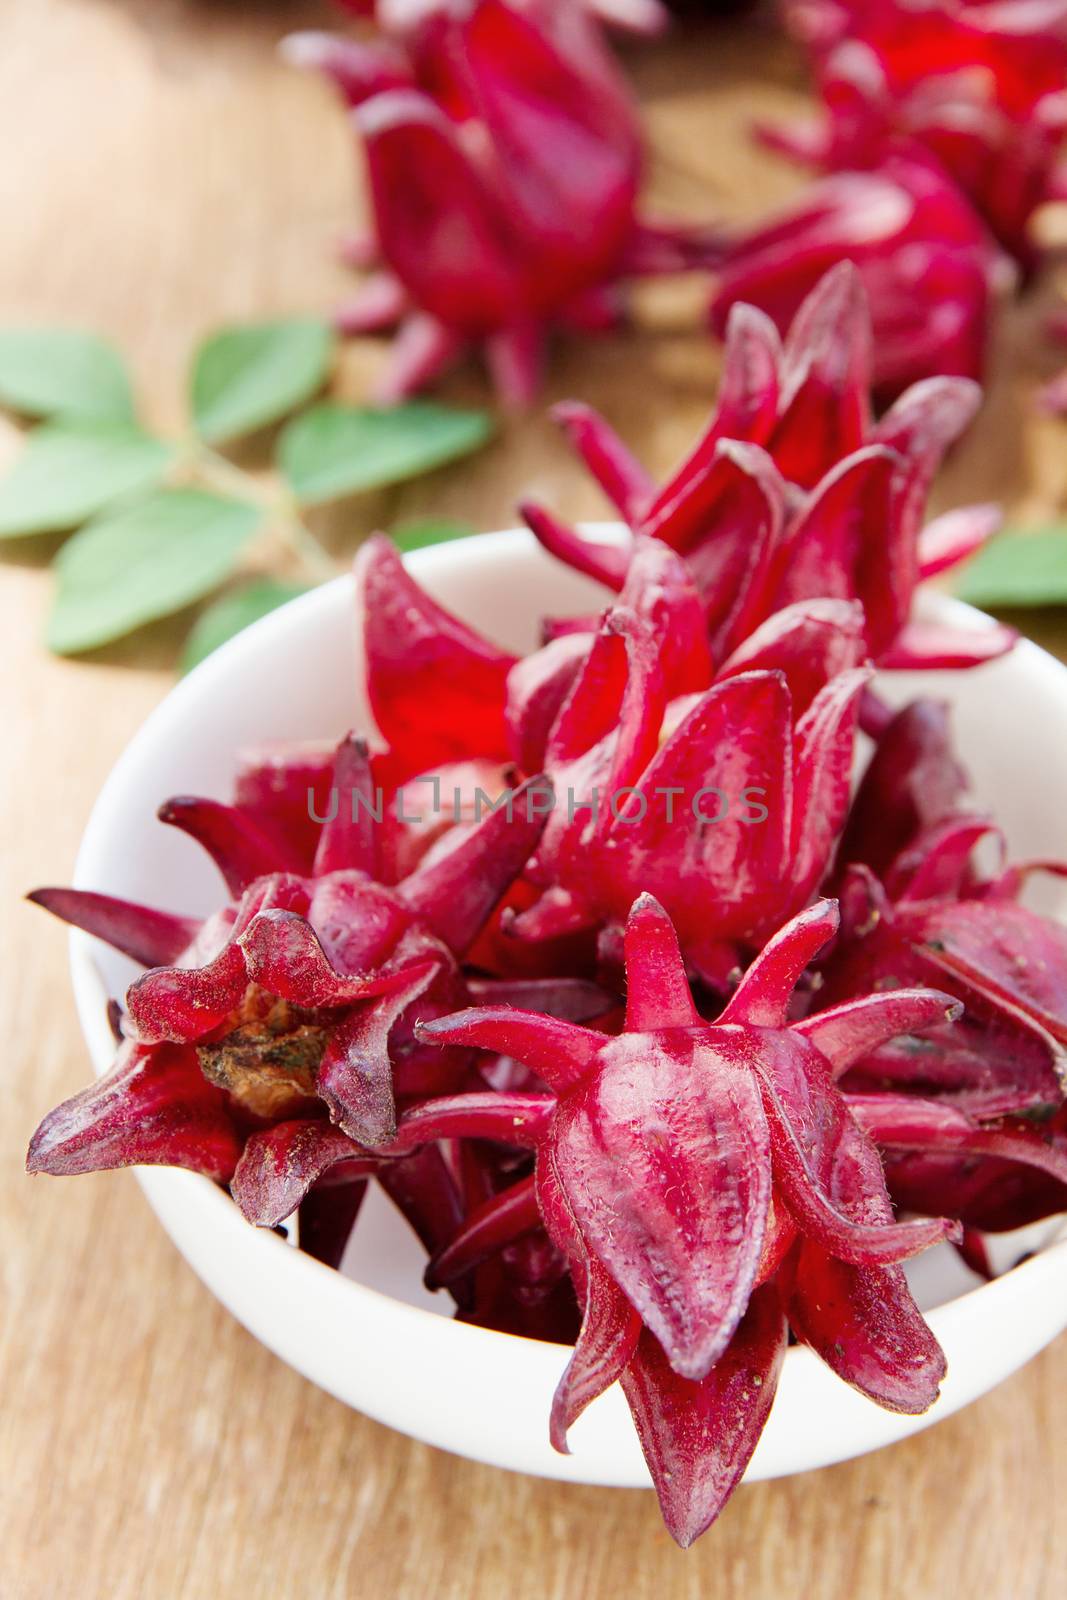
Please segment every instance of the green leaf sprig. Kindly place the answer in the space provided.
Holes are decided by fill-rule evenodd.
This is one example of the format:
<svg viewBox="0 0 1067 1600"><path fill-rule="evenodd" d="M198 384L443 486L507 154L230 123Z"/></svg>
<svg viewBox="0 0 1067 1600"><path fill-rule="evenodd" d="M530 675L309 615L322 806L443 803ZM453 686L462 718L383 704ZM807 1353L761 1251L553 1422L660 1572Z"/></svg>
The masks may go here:
<svg viewBox="0 0 1067 1600"><path fill-rule="evenodd" d="M305 509L415 477L476 450L492 431L487 413L419 402L383 411L316 398L328 384L335 357L335 337L327 322L305 317L218 329L194 351L189 382L190 427L186 439L169 442L146 431L136 422L132 388L120 355L109 343L83 332L57 328L0 329L0 405L39 422L0 485L0 541L69 532L54 561L58 585L47 629L47 645L60 655L95 649L222 591L201 613L186 644L182 665L187 670L234 633L339 569L307 525ZM221 448L289 418L276 439L271 483L238 467ZM408 549L471 532L455 524L426 522L398 531L397 542Z"/></svg>

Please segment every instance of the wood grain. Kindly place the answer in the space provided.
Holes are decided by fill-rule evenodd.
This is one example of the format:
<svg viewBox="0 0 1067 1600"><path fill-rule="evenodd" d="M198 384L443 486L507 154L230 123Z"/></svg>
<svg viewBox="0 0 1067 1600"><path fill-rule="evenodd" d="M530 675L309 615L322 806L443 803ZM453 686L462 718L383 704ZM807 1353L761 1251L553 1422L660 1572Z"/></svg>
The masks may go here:
<svg viewBox="0 0 1067 1600"><path fill-rule="evenodd" d="M123 744L168 686L178 630L163 629L82 664L49 660L39 645L49 585L39 549L15 548L0 570L5 671L0 686L4 754L1 914L6 1057L0 1179L5 1235L0 1261L0 1594L7 1600L197 1600L218 1597L573 1597L920 1600L980 1592L988 1600L1051 1600L1067 1592L1067 1341L1060 1342L990 1397L927 1434L864 1461L741 1491L714 1532L686 1556L670 1545L649 1493L572 1488L488 1470L422 1447L347 1410L283 1367L224 1313L163 1238L128 1174L59 1182L22 1176L23 1144L40 1114L88 1076L67 980L63 931L17 899L29 885L67 879L90 801ZM330 247L355 212L355 164L343 121L325 91L275 63L272 44L286 28L327 20L326 7L139 0L5 0L0 28L0 320L57 319L103 329L121 341L156 425L180 427L185 364L193 338L220 319L329 306L346 285ZM656 200L677 210L753 212L799 180L747 142L746 119L802 99L798 68L763 26L701 32L629 55L652 123ZM699 325L700 296L658 290L645 296L641 331L559 351L548 399L575 393L602 406L658 472L681 452L709 405L719 360ZM940 487L943 503L998 494L1035 519L1060 506L1067 463L1062 426L1025 418L1022 399L1053 359L1037 334L1041 298L1005 318L991 403ZM538 415L509 425L483 457L397 494L350 505L325 530L341 551L378 519L433 511L500 527L520 494L535 491L571 514L600 509L548 425ZM342 384L354 396L381 353L369 342L346 354ZM484 394L473 371L449 384L455 398ZM1057 623L1043 619L1043 638L1063 642Z"/></svg>

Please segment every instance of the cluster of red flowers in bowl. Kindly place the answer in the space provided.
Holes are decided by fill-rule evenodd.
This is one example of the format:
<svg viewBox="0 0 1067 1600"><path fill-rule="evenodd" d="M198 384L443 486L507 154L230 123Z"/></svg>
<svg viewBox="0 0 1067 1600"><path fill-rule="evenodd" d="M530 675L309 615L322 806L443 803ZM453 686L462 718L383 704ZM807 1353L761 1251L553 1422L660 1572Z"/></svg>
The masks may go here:
<svg viewBox="0 0 1067 1600"><path fill-rule="evenodd" d="M560 419L630 530L618 543L601 543L533 505L524 514L546 547L614 591L601 616L544 619L544 645L520 660L482 638L420 591L385 538L371 539L356 562L372 729L241 764L232 802L178 796L159 813L210 853L227 887L218 911L202 922L82 890L40 889L37 901L144 964L117 1017L118 1056L111 1074L48 1114L31 1142L29 1169L64 1175L147 1162L189 1168L226 1187L249 1221L269 1228L296 1214L301 1247L337 1266L370 1183L380 1185L427 1246L426 1283L449 1291L463 1320L574 1346L547 1423L558 1449L581 1410L617 1379L626 1394L671 1534L687 1545L711 1523L740 1479L767 1417L790 1334L880 1406L917 1414L935 1401L945 1358L911 1296L901 1262L946 1238L981 1263L984 1236L1067 1209L1067 930L1020 903L1027 877L1056 863L977 864L999 854L996 822L971 808L943 706L920 699L893 713L871 685L873 667L973 667L1013 646L1009 629L934 630L911 617L916 581L970 552L994 524L988 506L922 521L931 476L978 401L969 379L933 378L913 387L876 423L869 412L871 334L863 288L849 266L834 270L802 306L786 340L751 306L732 313L720 401L706 431L668 485L658 489L598 416L572 404ZM692 795L759 791L767 815L706 818ZM441 812L418 800L428 782L462 802ZM679 797L670 815L637 799L655 792ZM510 800L478 810L478 793Z"/></svg>

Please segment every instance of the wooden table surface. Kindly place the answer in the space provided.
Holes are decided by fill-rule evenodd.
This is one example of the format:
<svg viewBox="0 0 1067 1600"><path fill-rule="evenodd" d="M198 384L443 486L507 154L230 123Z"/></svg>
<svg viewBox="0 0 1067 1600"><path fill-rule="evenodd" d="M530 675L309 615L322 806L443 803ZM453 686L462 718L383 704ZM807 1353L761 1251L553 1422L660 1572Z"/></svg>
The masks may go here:
<svg viewBox="0 0 1067 1600"><path fill-rule="evenodd" d="M33 1182L21 1173L25 1141L40 1115L89 1074L67 979L64 931L18 898L37 882L66 882L88 808L116 755L170 683L178 629L165 628L83 663L51 660L39 645L50 583L40 546L6 547L2 583L0 711L4 759L1 912L5 1032L0 1330L0 1594L3 1600L400 1597L662 1597L940 1600L951 1593L1015 1600L1067 1594L1067 1339L972 1408L911 1441L849 1465L741 1490L710 1535L686 1555L670 1544L650 1493L571 1487L490 1470L423 1447L346 1409L283 1366L225 1314L167 1242L128 1174ZM186 359L195 337L217 321L330 306L347 281L331 255L334 238L356 213L356 163L342 117L324 89L276 63L272 44L287 28L327 21L326 7L199 0L4 0L0 22L0 322L52 319L110 332L132 362L152 422L179 427ZM799 103L803 81L789 53L754 24L628 52L653 129L656 198L678 211L743 215L792 190L798 177L747 142L746 115ZM578 395L601 406L659 472L677 457L710 405L719 359L699 324L700 294L656 291L644 297L642 332L559 352L547 398ZM999 496L1034 520L1062 504L1067 426L1026 418L1021 404L1036 375L1049 372L1035 301L1005 317L991 402L939 488L940 503ZM432 512L506 526L519 493L535 491L572 514L600 506L538 413L514 424L475 462L381 499L350 504L326 529L342 552L379 518ZM381 351L371 343L346 352L342 385L355 398ZM449 384L450 396L475 400L485 393L473 371ZM1039 619L1041 638L1057 643L1056 619Z"/></svg>

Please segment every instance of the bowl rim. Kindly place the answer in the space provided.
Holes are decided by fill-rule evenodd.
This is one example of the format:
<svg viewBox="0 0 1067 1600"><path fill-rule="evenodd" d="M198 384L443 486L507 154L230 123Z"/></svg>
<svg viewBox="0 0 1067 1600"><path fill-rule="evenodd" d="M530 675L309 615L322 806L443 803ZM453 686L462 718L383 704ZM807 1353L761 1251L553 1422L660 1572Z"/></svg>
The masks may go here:
<svg viewBox="0 0 1067 1600"><path fill-rule="evenodd" d="M194 1197L214 1227L257 1240L260 1249L270 1249L276 1271L288 1274L295 1295L310 1283L353 1306L363 1303L403 1317L412 1327L433 1327L437 1336L466 1346L473 1356L504 1339L525 1351L527 1360L560 1364L570 1347L476 1326L404 1301L325 1265L267 1230L251 1230L226 1192L206 1177L177 1169L144 1166L132 1169L151 1206L167 1227L161 1204L164 1195ZM351 571L294 598L227 641L173 686L138 726L113 765L93 804L77 854L72 883L80 888L101 888L98 861L111 825L109 819L114 799L125 790L131 774L143 764L142 748L189 702L198 701L213 685L256 658L266 642L300 630L315 613L354 591ZM105 1015L106 986L95 960L98 940L76 929L69 935L69 964L79 1022L97 1076L107 1069L113 1057L115 1042ZM991 1281L977 1285L923 1313L935 1335L969 1312L979 1295L990 1309L1025 1283L1033 1285L1059 1268L1067 1249L1067 1219L1056 1234L1033 1255ZM471 556L468 538L407 552L403 561L421 581L431 583L435 573ZM919 592L918 612L974 628L995 627L995 620L952 597L930 589ZM492 559L522 545L540 548L527 528L475 535L481 554ZM1015 646L1044 677L1054 673L1067 696L1067 667L1031 641L1022 638ZM619 538L618 523L585 523L582 528L607 542ZM939 1405L914 1421L920 1429L950 1413ZM812 1353L792 1345L785 1358L795 1366Z"/></svg>

